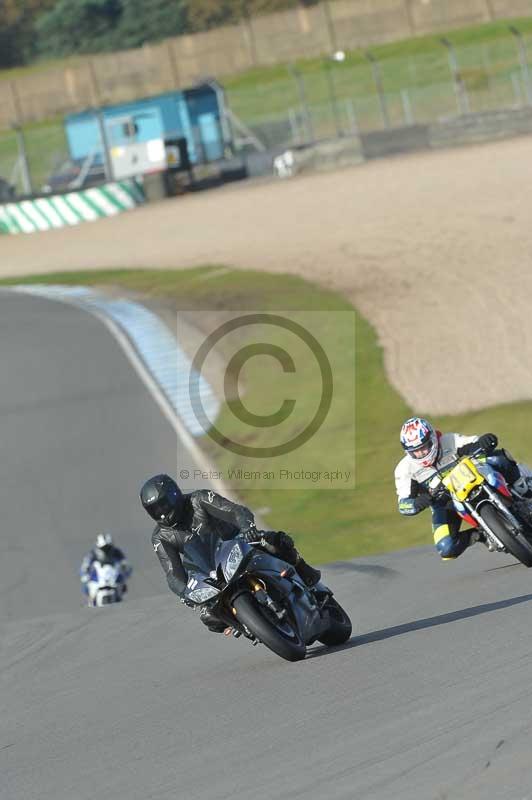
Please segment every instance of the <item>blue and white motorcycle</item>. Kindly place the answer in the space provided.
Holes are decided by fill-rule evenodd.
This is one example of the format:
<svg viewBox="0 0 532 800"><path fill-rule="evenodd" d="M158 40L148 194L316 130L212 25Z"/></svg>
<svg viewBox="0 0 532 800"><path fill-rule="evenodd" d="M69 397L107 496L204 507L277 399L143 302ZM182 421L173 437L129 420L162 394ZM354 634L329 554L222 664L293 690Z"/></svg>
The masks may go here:
<svg viewBox="0 0 532 800"><path fill-rule="evenodd" d="M95 560L91 566L89 571L87 583L87 593L88 605L92 607L100 607L121 602L127 589L126 582L126 578L119 563L101 563Z"/></svg>

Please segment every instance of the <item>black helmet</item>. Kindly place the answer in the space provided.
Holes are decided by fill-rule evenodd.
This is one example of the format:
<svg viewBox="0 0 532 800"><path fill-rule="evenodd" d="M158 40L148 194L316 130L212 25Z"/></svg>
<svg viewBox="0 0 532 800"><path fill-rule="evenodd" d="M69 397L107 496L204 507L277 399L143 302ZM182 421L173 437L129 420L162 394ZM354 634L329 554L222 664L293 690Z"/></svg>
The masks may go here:
<svg viewBox="0 0 532 800"><path fill-rule="evenodd" d="M178 521L182 513L184 502L183 494L173 479L164 473L153 477L146 481L140 492L140 500L147 513L158 523L166 527L170 527Z"/></svg>

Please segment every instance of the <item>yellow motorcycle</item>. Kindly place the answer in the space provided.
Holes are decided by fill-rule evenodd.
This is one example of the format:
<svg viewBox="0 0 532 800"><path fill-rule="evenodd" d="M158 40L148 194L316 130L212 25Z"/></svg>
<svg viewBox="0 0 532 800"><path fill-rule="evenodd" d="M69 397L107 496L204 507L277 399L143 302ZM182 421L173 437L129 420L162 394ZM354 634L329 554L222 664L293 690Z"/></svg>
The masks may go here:
<svg viewBox="0 0 532 800"><path fill-rule="evenodd" d="M443 491L444 487L460 517L473 527L480 529L483 533L489 551L507 552L527 567L532 567L532 503L516 496L510 489L503 475L487 462L485 455L479 454L464 456L442 469L436 469L437 474L430 487L432 492Z"/></svg>

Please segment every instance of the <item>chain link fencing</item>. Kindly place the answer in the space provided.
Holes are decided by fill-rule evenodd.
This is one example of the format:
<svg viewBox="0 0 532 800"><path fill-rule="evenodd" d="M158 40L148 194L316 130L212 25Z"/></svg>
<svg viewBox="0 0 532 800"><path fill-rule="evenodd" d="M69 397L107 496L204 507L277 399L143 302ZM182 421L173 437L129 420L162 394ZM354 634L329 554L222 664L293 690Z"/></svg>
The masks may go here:
<svg viewBox="0 0 532 800"><path fill-rule="evenodd" d="M60 173L62 169L68 169L68 150L62 121L60 119L5 131L0 134L0 201L17 197L46 192L51 176Z"/></svg>
<svg viewBox="0 0 532 800"><path fill-rule="evenodd" d="M228 119L233 132L237 152L281 151L285 148L392 128L440 122L490 111L532 108L532 42L532 38L509 26L508 35L478 44L458 46L443 38L436 40L431 50L402 57L376 58L371 51L351 53L336 52L333 57L280 67L244 89L241 81L233 87L229 81L226 91L229 110ZM6 199L6 192L17 196L49 191L54 184L53 176L64 175L63 186L67 185L69 177L68 151L61 117L44 122L37 122L0 132L0 199ZM69 110L66 97L65 111Z"/></svg>
<svg viewBox="0 0 532 800"><path fill-rule="evenodd" d="M339 52L332 58L301 67L289 65L272 80L248 89L228 89L229 106L241 125L262 143L265 149L274 149L375 130L441 121L464 114L519 108L532 104L532 47L532 37L511 34L509 29L508 36L484 44L458 47L443 39L435 45L433 51L403 58L376 59L370 52L348 56ZM243 148L250 143L240 136Z"/></svg>

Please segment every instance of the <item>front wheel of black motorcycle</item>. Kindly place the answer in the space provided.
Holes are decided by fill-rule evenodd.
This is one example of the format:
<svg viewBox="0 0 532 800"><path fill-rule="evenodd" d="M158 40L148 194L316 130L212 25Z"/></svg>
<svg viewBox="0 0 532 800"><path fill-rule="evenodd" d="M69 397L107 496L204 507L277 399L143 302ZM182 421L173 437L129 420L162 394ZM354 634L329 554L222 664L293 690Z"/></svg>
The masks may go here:
<svg viewBox="0 0 532 800"><path fill-rule="evenodd" d="M236 612L237 619L244 625L267 647L283 659L294 662L304 659L306 652L306 645L301 639L298 633L289 622L283 621L275 622L267 618L258 602L249 593L244 593L235 598L232 604Z"/></svg>
<svg viewBox="0 0 532 800"><path fill-rule="evenodd" d="M504 546L506 550L526 567L532 567L532 544L525 537L522 533L515 535L508 530L507 524L502 514L497 509L490 505L484 505L479 512L482 518Z"/></svg>
<svg viewBox="0 0 532 800"><path fill-rule="evenodd" d="M350 619L346 612L334 598L330 598L325 605L325 610L329 612L330 625L328 629L319 637L319 641L326 646L335 646L343 644L351 637L352 629L352 624Z"/></svg>

